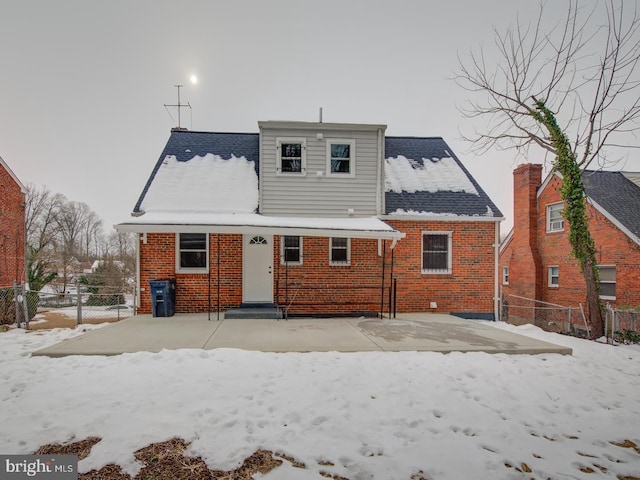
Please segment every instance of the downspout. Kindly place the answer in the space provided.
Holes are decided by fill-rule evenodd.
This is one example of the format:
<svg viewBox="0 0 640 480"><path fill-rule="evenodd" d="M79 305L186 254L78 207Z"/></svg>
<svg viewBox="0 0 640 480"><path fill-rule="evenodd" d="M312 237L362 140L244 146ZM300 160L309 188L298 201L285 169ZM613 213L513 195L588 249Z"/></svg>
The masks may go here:
<svg viewBox="0 0 640 480"><path fill-rule="evenodd" d="M259 188L259 197L257 211L256 213L261 213L262 209L263 201L263 180L261 172L263 159L264 159L263 150L263 128L259 126L259 151L258 168L258 172L256 172L258 176Z"/></svg>
<svg viewBox="0 0 640 480"><path fill-rule="evenodd" d="M500 227L499 229L500 222L496 221L495 224L495 230L494 249L495 253L494 264L494 321L498 321L500 317L499 316L499 267Z"/></svg>
<svg viewBox="0 0 640 480"><path fill-rule="evenodd" d="M140 244L143 240L146 244L146 233L144 233L142 237L140 233L137 233L136 252L136 299L135 303L139 309L141 302L141 291L140 293L141 285L141 281L140 277L141 273L141 267L140 263L141 251ZM135 315L137 313L137 309L134 312Z"/></svg>

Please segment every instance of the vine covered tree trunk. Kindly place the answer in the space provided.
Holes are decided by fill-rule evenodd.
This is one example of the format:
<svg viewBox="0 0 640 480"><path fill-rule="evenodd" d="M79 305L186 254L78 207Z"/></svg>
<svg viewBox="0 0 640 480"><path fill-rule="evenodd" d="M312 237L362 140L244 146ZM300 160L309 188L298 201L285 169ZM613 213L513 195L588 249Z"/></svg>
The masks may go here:
<svg viewBox="0 0 640 480"><path fill-rule="evenodd" d="M596 259L596 251L595 244L589 230L586 206L586 197L580 169L567 137L557 123L554 114L546 106L544 102L534 98L536 109L532 114L548 131L557 155L553 167L562 175L561 198L566 202L563 214L569 226L569 239L573 253L580 265L586 284L586 299L591 338L600 338L604 333L604 328L602 311L599 299L599 271Z"/></svg>

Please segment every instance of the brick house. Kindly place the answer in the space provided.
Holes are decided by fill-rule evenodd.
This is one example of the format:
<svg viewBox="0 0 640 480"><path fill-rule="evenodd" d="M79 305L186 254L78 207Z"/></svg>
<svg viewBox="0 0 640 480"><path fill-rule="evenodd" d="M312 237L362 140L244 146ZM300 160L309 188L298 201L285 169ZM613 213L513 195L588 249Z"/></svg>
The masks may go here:
<svg viewBox="0 0 640 480"><path fill-rule="evenodd" d="M580 304L586 305L586 287L579 265L572 255L568 237L568 228L562 215L563 205L560 195L561 176L552 172L542 181L542 165L524 164L514 169L514 227L502 243L500 253L501 288L504 294L531 298L559 305L576 307ZM583 178L587 199L587 210L590 230L595 242L600 270L600 295L602 300L616 306L640 306L640 190L640 174L624 172L584 171Z"/></svg>
<svg viewBox="0 0 640 480"><path fill-rule="evenodd" d="M257 305L276 306L291 315L370 315L393 310L401 312L453 312L473 318L494 318L497 306L497 271L499 224L503 216L442 138L386 137L384 125L259 121L259 133L209 133L174 129L134 208L131 219L116 226L117 231L139 233L138 276L140 313L151 313L152 305L148 280L175 279L175 311L179 313L224 310Z"/></svg>
<svg viewBox="0 0 640 480"><path fill-rule="evenodd" d="M25 211L26 189L2 158L0 156L0 287L12 286L14 281L20 283L26 280L25 247Z"/></svg>

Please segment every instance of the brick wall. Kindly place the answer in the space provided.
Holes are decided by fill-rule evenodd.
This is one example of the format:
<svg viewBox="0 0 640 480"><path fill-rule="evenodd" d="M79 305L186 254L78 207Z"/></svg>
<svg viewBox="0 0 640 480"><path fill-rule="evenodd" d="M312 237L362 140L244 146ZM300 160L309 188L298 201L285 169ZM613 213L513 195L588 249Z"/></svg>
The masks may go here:
<svg viewBox="0 0 640 480"><path fill-rule="evenodd" d="M406 237L398 242L394 254L394 273L398 278L398 311L411 312L427 311L440 312L493 312L495 251L495 222L436 222L388 221L393 227L406 233ZM452 274L423 274L421 270L422 231L452 231ZM437 309L430 308L430 302L437 302Z"/></svg>
<svg viewBox="0 0 640 480"><path fill-rule="evenodd" d="M572 255L568 237L568 226L566 222L562 232L546 233L546 205L561 201L559 190L560 186L560 179L554 176L539 197L539 232L538 239L543 267L543 300L554 303L574 306L581 302L585 306L586 296L585 283L578 263ZM616 300L608 300L612 305L627 306L640 306L640 246L635 243L592 206L588 204L587 211L590 230L595 242L597 252L596 259L599 265L616 265ZM548 287L547 275L549 266L559 266L559 287Z"/></svg>
<svg viewBox="0 0 640 480"><path fill-rule="evenodd" d="M530 295L522 295L521 291L532 291L519 288L522 283L539 284L536 299L557 304L575 306L586 301L586 286L578 263L573 256L568 239L568 226L565 221L564 231L546 233L546 206L561 201L559 190L561 180L554 175L549 181L537 200L535 208L537 234L536 239L540 267L536 279L530 260L519 255L513 240L500 254L500 273L503 266L509 266L509 286L503 286L504 292L535 298ZM613 306L640 306L640 247L635 243L592 206L588 205L587 210L589 225L597 250L597 260L600 265L616 265L616 301L608 300ZM549 286L548 272L550 266L559 266L559 286ZM517 216L514 224L514 241L521 225ZM514 190L514 198L518 191Z"/></svg>
<svg viewBox="0 0 640 480"><path fill-rule="evenodd" d="M25 280L25 215L24 211L25 197L20 187L6 169L0 163L0 287L12 285L14 281L19 283Z"/></svg>
<svg viewBox="0 0 640 480"><path fill-rule="evenodd" d="M149 280L164 279L176 279L176 313L195 313L208 311L210 304L213 311L217 309L218 289L218 239L216 235L209 235L210 267L211 275L176 273L175 233L171 233L147 234L147 243L140 242L140 313L151 313L151 296L149 290ZM220 300L221 310L239 306L242 300L242 235L225 234L220 236L220 292Z"/></svg>
<svg viewBox="0 0 640 480"><path fill-rule="evenodd" d="M509 293L529 298L539 298L542 294L542 265L538 248L539 216L537 210L537 190L542 180L542 165L527 164L518 166L513 172L514 206L514 232L508 253L502 254L509 266ZM544 223L541 228L544 232ZM501 267L499 273L503 273Z"/></svg>
<svg viewBox="0 0 640 480"><path fill-rule="evenodd" d="M395 228L408 234L398 242L393 253L393 274L397 281L397 312L493 312L495 222L431 222L389 221ZM382 259L378 254L378 241L369 239L351 239L350 265L329 265L329 239L324 237L304 237L302 241L302 265L282 266L280 256L280 236L274 236L274 299L283 307L290 303L289 314L317 314L376 313L380 311L382 276ZM151 300L147 285L150 279L176 278L176 313L207 312L210 292L212 310L217 309L217 235L210 235L211 284L207 274L176 274L175 269L175 234L147 234L147 244L141 243L140 278L142 287L140 313L151 313ZM221 257L220 293L222 310L239 306L242 301L242 235L220 235ZM422 231L452 231L453 265L451 274L423 274L421 270ZM386 241L385 286L390 286L391 262L390 241ZM384 309L388 310L388 296L385 292ZM437 302L437 308L430 308L431 302Z"/></svg>

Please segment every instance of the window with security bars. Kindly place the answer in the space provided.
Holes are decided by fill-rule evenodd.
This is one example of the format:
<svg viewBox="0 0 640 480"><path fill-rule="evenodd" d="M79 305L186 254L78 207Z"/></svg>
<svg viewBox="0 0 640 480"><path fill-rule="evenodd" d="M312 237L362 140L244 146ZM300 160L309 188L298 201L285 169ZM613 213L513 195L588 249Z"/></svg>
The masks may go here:
<svg viewBox="0 0 640 480"><path fill-rule="evenodd" d="M282 262L288 264L302 264L302 242L301 237L297 236L283 236L282 239Z"/></svg>
<svg viewBox="0 0 640 480"><path fill-rule="evenodd" d="M177 255L177 270L184 273L193 272L191 273L206 271L208 265L207 261L208 257L208 245L206 233L179 233L177 241L178 250Z"/></svg>
<svg viewBox="0 0 640 480"><path fill-rule="evenodd" d="M350 251L349 247L350 245L349 238L341 237L330 238L330 265L349 265L350 261Z"/></svg>
<svg viewBox="0 0 640 480"><path fill-rule="evenodd" d="M562 203L555 203L557 204L547 205L547 232L556 232L564 230L564 218L562 212L563 212L564 204Z"/></svg>
<svg viewBox="0 0 640 480"><path fill-rule="evenodd" d="M451 273L451 234L448 232L440 232L436 233L423 233L422 250L422 273L442 273L447 274Z"/></svg>
<svg viewBox="0 0 640 480"><path fill-rule="evenodd" d="M608 300L616 300L616 266L607 266L599 265L599 275L600 279L599 288L600 286L599 294L600 298Z"/></svg>

